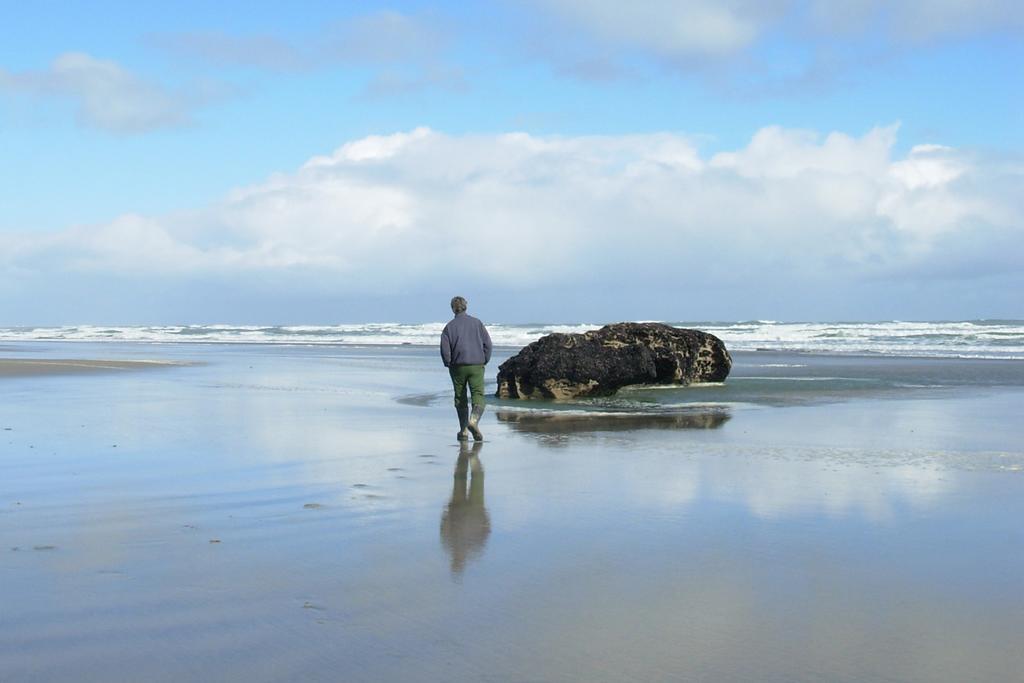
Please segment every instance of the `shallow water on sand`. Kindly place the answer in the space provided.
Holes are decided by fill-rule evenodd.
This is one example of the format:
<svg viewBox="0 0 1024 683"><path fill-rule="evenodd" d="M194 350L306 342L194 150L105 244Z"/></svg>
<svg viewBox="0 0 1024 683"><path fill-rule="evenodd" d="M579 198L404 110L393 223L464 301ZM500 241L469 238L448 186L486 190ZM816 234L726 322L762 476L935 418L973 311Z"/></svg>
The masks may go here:
<svg viewBox="0 0 1024 683"><path fill-rule="evenodd" d="M568 405L493 403L483 422L487 442L462 450L456 443L446 375L432 349L20 344L18 357L196 360L199 365L82 376L9 377L0 382L0 680L536 680L634 680L925 681L1012 680L1024 667L1018 636L1024 629L1024 427L1024 363L741 353L726 385L675 390L630 389L617 399Z"/></svg>

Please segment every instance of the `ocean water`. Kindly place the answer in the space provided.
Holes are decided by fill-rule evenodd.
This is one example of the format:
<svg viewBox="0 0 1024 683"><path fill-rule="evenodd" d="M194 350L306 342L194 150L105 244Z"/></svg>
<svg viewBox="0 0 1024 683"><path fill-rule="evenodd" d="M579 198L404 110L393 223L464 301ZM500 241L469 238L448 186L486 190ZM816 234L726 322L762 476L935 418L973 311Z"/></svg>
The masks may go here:
<svg viewBox="0 0 1024 683"><path fill-rule="evenodd" d="M1024 360L1024 320L973 320L969 321L807 322L750 321L742 322L688 321L665 321L671 325L701 329L720 337L731 351L778 351L825 354L1007 359ZM376 323L333 325L265 326L209 325L17 327L0 327L0 342L37 341L137 342L154 343L240 343L312 345L435 345L445 322L417 323ZM495 345L518 348L552 332L581 332L600 327L602 323L532 324L508 324L487 322Z"/></svg>

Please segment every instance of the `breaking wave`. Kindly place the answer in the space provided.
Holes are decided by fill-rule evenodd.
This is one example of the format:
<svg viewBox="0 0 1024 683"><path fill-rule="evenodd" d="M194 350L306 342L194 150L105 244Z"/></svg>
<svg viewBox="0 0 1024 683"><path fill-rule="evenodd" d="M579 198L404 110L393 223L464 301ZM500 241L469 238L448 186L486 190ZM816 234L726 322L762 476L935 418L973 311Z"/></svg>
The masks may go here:
<svg viewBox="0 0 1024 683"><path fill-rule="evenodd" d="M968 358L1024 359L1024 320L988 320L921 322L783 322L760 320L742 322L672 321L668 324L705 330L720 337L731 351L779 351L828 354L866 354ZM436 344L444 322L419 324L387 323L328 325L262 326L210 325L14 327L0 328L0 342L56 341L174 343L288 344L295 345L413 345L432 346ZM552 332L573 333L598 328L600 324L514 324L488 323L495 345L518 348Z"/></svg>

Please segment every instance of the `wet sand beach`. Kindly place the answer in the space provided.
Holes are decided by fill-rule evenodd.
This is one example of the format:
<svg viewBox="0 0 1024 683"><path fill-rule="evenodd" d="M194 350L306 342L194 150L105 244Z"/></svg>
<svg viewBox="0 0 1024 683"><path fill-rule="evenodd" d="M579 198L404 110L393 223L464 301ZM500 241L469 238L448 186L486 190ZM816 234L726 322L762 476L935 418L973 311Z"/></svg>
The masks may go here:
<svg viewBox="0 0 1024 683"><path fill-rule="evenodd" d="M784 353L738 353L733 374L724 385L674 390L631 389L617 400L579 405L492 403L483 421L485 443L460 448L444 370L432 348L17 343L0 375L0 681L314 681L509 680L1008 681L1024 670L1024 448L1024 362L842 357ZM128 373L145 360L186 364ZM487 369L490 390L497 365L512 350L504 349Z"/></svg>
<svg viewBox="0 0 1024 683"><path fill-rule="evenodd" d="M108 360L86 359L38 359L16 358L0 358L0 378L57 375L151 369L177 364L166 361L148 360Z"/></svg>

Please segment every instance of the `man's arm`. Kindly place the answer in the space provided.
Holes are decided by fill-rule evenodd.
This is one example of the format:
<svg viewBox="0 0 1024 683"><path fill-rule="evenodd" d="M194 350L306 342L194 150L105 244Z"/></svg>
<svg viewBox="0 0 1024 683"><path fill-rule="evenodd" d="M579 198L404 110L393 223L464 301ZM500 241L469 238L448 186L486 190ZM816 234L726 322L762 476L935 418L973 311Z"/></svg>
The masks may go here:
<svg viewBox="0 0 1024 683"><path fill-rule="evenodd" d="M485 364L489 362L491 358L492 344L491 339L487 330L486 326L481 323L483 346L485 357Z"/></svg>
<svg viewBox="0 0 1024 683"><path fill-rule="evenodd" d="M452 354L448 328L446 325L442 333L440 343L440 352L445 368L450 366Z"/></svg>

